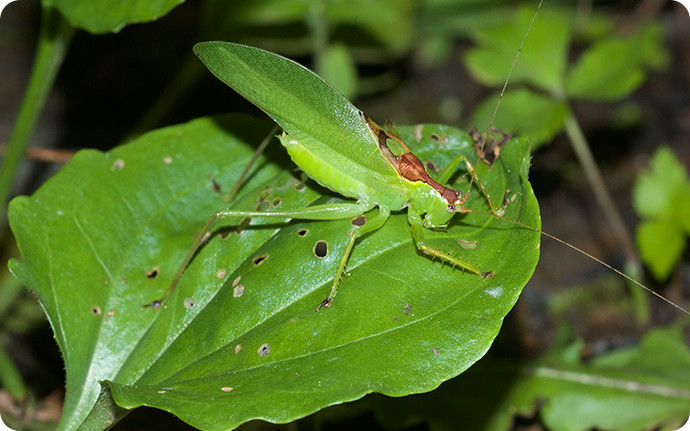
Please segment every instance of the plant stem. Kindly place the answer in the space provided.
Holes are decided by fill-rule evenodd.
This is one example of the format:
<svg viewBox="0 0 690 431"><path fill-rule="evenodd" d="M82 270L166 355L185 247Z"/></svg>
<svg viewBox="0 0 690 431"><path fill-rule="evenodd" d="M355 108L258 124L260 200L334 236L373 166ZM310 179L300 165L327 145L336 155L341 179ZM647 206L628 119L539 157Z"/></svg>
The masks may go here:
<svg viewBox="0 0 690 431"><path fill-rule="evenodd" d="M0 168L0 202L4 208L0 220L6 216L6 204L10 195L14 179L25 148L36 124L38 117L42 110L74 32L74 28L70 26L54 8L44 6L37 48L32 71L24 98Z"/></svg>
<svg viewBox="0 0 690 431"><path fill-rule="evenodd" d="M4 346L0 346L0 383L3 388L7 390L14 400L23 401L27 395L27 389L21 376L21 375L14 362L4 349Z"/></svg>
<svg viewBox="0 0 690 431"><path fill-rule="evenodd" d="M565 121L565 129L581 166L592 189L597 202L602 209L610 227L623 249L626 259L625 269L631 272L632 278L638 278L642 272L640 263L631 237L623 221L612 200L597 166L587 141L573 113L570 109ZM644 323L649 319L650 311L641 289L631 288L635 304L637 322Z"/></svg>
<svg viewBox="0 0 690 431"><path fill-rule="evenodd" d="M325 15L325 6L323 0L310 0L309 14L307 18L307 23L309 27L312 45L312 49L314 57L314 63L313 67L316 73L320 76L324 76L324 62L326 50L328 46L328 38L329 38L326 18Z"/></svg>

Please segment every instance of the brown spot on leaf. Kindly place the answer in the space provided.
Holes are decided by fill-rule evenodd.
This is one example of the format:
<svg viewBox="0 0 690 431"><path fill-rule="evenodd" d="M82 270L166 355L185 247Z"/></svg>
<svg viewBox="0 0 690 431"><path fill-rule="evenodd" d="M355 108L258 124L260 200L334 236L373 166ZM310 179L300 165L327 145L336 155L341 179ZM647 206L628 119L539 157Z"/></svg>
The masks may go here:
<svg viewBox="0 0 690 431"><path fill-rule="evenodd" d="M257 353L260 357L264 357L270 354L271 350L270 349L270 345L267 343L263 343L257 351Z"/></svg>
<svg viewBox="0 0 690 431"><path fill-rule="evenodd" d="M112 171L121 170L125 167L125 161L122 159L116 159L113 163L112 167L111 168Z"/></svg>
<svg viewBox="0 0 690 431"><path fill-rule="evenodd" d="M98 316L99 316L102 314L101 307L98 305L93 305L90 309L91 314Z"/></svg>

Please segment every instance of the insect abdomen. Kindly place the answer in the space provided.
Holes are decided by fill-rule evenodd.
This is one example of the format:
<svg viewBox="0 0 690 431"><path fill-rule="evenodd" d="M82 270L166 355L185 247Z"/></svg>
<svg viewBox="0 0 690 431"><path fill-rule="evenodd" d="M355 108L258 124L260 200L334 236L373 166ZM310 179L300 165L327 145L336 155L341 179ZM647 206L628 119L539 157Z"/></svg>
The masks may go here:
<svg viewBox="0 0 690 431"><path fill-rule="evenodd" d="M297 139L290 135L281 135L280 139L291 158L304 172L321 185L340 194L360 201L384 206L392 210L402 209L407 205L408 197L407 191L398 179L397 183L356 163L331 149L327 145L310 143L309 149ZM370 186L369 184L375 184L376 188Z"/></svg>

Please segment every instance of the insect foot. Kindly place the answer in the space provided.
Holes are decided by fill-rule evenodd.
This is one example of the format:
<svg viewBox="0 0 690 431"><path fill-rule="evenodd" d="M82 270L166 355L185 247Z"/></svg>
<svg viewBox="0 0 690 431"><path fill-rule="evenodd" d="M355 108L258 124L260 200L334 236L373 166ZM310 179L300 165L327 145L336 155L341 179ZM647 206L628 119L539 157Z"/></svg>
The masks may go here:
<svg viewBox="0 0 690 431"><path fill-rule="evenodd" d="M492 271L487 271L489 272L484 272L481 274L480 274L483 279L487 279L491 278L495 276L495 273Z"/></svg>
<svg viewBox="0 0 690 431"><path fill-rule="evenodd" d="M316 311L319 312L321 307L329 308L333 300L334 299L330 296L324 300L317 306Z"/></svg>

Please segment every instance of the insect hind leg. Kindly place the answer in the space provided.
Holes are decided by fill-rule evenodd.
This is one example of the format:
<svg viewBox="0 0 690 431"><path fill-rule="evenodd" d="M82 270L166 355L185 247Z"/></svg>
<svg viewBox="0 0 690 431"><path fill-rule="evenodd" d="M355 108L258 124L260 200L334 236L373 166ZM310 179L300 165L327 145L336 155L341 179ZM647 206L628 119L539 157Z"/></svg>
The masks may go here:
<svg viewBox="0 0 690 431"><path fill-rule="evenodd" d="M423 253L433 257L437 257L443 261L450 263L455 266L459 267L466 271L480 276L485 279L491 278L496 274L492 271L484 271L472 264L449 254L438 248L429 246L426 241L424 233L425 229L420 218L408 212L408 219L410 223L412 234L417 248Z"/></svg>

